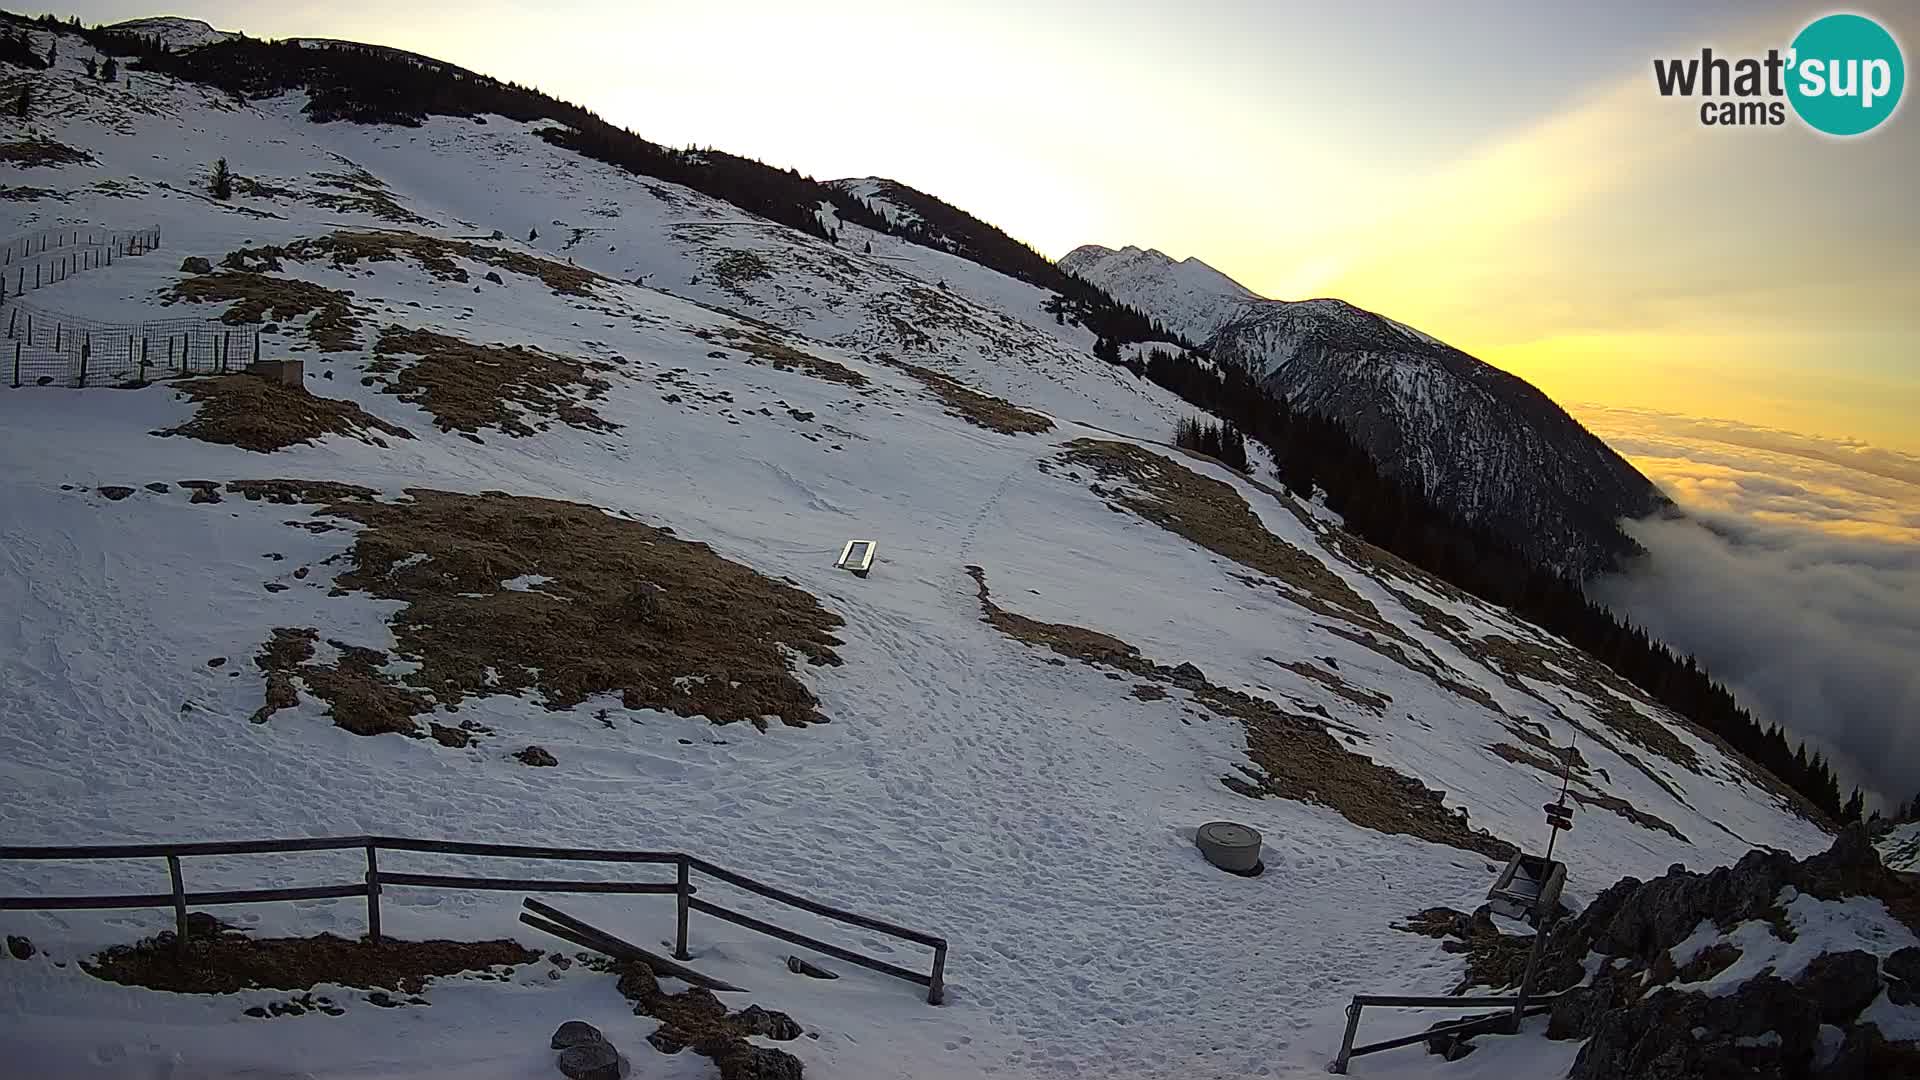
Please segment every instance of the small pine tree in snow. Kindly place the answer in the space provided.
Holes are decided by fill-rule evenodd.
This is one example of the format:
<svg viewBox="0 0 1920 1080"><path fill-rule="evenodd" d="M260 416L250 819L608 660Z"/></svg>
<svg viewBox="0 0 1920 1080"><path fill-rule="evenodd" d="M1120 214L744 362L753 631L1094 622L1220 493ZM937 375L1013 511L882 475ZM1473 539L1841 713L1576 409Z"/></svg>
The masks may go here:
<svg viewBox="0 0 1920 1080"><path fill-rule="evenodd" d="M15 104L14 112L18 119L28 119L31 111L31 86L22 86L20 93Z"/></svg>
<svg viewBox="0 0 1920 1080"><path fill-rule="evenodd" d="M531 243L537 240L539 235L536 227L530 229L527 239L527 242Z"/></svg>
<svg viewBox="0 0 1920 1080"><path fill-rule="evenodd" d="M864 244L864 253L870 255L872 254L872 245L870 240Z"/></svg>
<svg viewBox="0 0 1920 1080"><path fill-rule="evenodd" d="M94 58L88 56L84 61L85 68L89 77L98 77L98 66Z"/></svg>
<svg viewBox="0 0 1920 1080"><path fill-rule="evenodd" d="M47 62L50 67L57 61L58 52L57 49L57 39L50 43L47 55Z"/></svg>
<svg viewBox="0 0 1920 1080"><path fill-rule="evenodd" d="M118 75L118 64L114 57L108 57L101 67L100 74L101 80L108 83L116 82Z"/></svg>
<svg viewBox="0 0 1920 1080"><path fill-rule="evenodd" d="M215 162L210 183L210 190L214 198L221 200L227 200L231 198L232 192L232 179L227 160L223 157Z"/></svg>

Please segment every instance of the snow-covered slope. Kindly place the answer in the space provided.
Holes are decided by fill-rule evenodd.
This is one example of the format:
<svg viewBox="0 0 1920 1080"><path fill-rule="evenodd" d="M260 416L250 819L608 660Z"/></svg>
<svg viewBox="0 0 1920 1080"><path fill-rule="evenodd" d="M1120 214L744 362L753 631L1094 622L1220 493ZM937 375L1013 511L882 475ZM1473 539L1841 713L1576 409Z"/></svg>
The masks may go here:
<svg viewBox="0 0 1920 1080"><path fill-rule="evenodd" d="M1653 513L1669 504L1650 481L1533 386L1405 325L1337 300L1277 301L1258 297L1197 259L1176 262L1158 251L1086 245L1069 254L1060 265L1207 347L1214 361L1243 366L1296 406L1335 418L1391 473L1466 520L1488 526L1544 565L1584 577L1634 548L1615 522Z"/></svg>
<svg viewBox="0 0 1920 1080"><path fill-rule="evenodd" d="M1182 406L1088 352L1090 334L1045 315L1046 292L944 253L845 226L832 246L690 191L575 157L537 137L541 122L432 118L416 129L308 123L296 96L248 102L151 74L105 89L78 70L87 48L68 39L52 72L22 72L46 110L28 123L0 119L0 141L53 140L87 160L27 169L0 234L82 223L159 225L165 246L30 293L35 308L109 324L199 315L272 323L264 355L303 359L307 392L361 421L269 453L198 439L281 417L216 414L176 384L0 387L0 827L12 845L375 833L690 851L805 894L947 936L949 1005L931 1009L907 985L842 965L833 983L791 974L780 942L696 916L693 964L796 1018L812 1037L780 1043L815 1077L1318 1075L1356 991L1440 992L1459 980L1459 959L1391 925L1421 908L1478 904L1501 852L1543 840L1539 806L1559 785L1554 749L1573 743L1580 830L1564 850L1576 902L1627 874L1729 862L1759 843L1806 854L1827 841L1750 767L1559 640L1344 535L1285 494L1159 444ZM247 1018L284 991L190 996L102 983L75 962L171 926L169 910L0 914L0 930L33 939L35 959L0 962L0 1055L25 1075L547 1076L547 1032L577 1016L614 1034L639 1075L706 1076L704 1059L659 1054L606 973L536 963L501 981L452 977L426 990L432 1009L374 1007L363 992L326 986L345 1014ZM684 606L712 585L658 562L668 538L628 523L662 527L733 565L727 580L833 616L838 665L806 664L795 639L740 661L719 657L788 607ZM517 895L394 889L383 900L388 935L548 942L516 921ZM0 863L0 895L164 889L147 863ZM357 862L320 855L190 861L195 888L340 881ZM232 907L221 914L260 934L362 933L361 900ZM673 905L656 897L586 897L566 907L643 944L672 936ZM1194 851L1195 825L1240 820L1266 835L1263 877L1221 875ZM801 727L708 721L765 680L792 680L777 703L831 720ZM1564 1070L1577 1048L1529 1038L1486 1048L1473 1061ZM627 614L550 641L544 627L628 587ZM379 729L341 685L412 709L418 739ZM648 682L630 673L691 635L715 649ZM878 542L870 578L832 568L843 541ZM1372 1059L1355 1075L1427 1075L1418 1052ZM231 201L205 195L208 163L224 156L238 177ZM886 942L804 917L797 928L871 951ZM634 544L618 557L572 542L587 525ZM269 647L310 630L311 657L294 665ZM422 856L400 869L469 874L474 864ZM531 743L558 761L539 769L514 756ZM783 916L714 884L721 901Z"/></svg>

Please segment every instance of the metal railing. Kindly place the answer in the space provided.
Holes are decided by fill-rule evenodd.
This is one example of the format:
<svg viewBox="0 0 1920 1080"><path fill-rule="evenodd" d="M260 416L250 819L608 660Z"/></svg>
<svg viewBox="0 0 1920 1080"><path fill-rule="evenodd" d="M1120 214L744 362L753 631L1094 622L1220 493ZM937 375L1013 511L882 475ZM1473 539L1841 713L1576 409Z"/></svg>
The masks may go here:
<svg viewBox="0 0 1920 1080"><path fill-rule="evenodd" d="M194 906L366 897L369 942L377 947L381 939L380 896L386 886L442 889L673 895L677 902L676 960L687 960L689 914L695 911L927 988L929 1004L942 1004L947 943L944 938L840 909L764 883L686 853L530 846L371 836L162 844L67 846L0 846L0 861L140 859L165 858L171 890L164 893L46 896L0 896L0 911L173 908L178 942L183 949L188 936L188 910ZM349 884L194 892L185 890L182 858L363 849L367 867L362 881ZM932 948L931 969L924 974L792 931L698 897L692 875L698 872L755 895L829 919ZM381 850L422 852L515 859L673 865L677 872L672 882L538 879L393 872L381 869L378 856Z"/></svg>
<svg viewBox="0 0 1920 1080"><path fill-rule="evenodd" d="M1550 1011L1557 995L1467 997L1447 996L1356 995L1348 1007L1348 1019L1340 1051L1327 1070L1335 1074L1345 1074L1351 1058L1412 1045L1440 1036L1503 1033L1515 1033L1520 1019ZM1354 1043L1363 1010L1368 1007L1387 1008L1441 1009L1497 1007L1506 1011L1438 1026L1412 1034L1355 1047Z"/></svg>

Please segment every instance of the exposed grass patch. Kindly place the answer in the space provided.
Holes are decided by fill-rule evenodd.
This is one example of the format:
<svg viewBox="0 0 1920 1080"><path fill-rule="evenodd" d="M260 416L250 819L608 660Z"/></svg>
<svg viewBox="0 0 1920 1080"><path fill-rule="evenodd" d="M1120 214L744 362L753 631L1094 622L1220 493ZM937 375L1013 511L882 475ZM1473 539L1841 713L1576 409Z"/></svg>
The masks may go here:
<svg viewBox="0 0 1920 1080"><path fill-rule="evenodd" d="M1381 714L1392 702L1388 695L1352 685L1335 673L1306 661L1281 661L1272 657L1265 657L1267 661L1321 685L1350 702Z"/></svg>
<svg viewBox="0 0 1920 1080"><path fill-rule="evenodd" d="M0 163L20 167L48 167L57 168L72 164L92 163L95 159L86 152L43 137L31 137L0 142Z"/></svg>
<svg viewBox="0 0 1920 1080"><path fill-rule="evenodd" d="M250 989L308 990L322 983L419 993L430 978L534 962L543 954L506 939L470 942L442 940L407 941L384 937L377 948L329 934L300 938L252 938L203 915L191 916L185 958L176 956L175 933L170 930L130 946L112 946L80 965L91 975L110 982L180 993L227 994Z"/></svg>
<svg viewBox="0 0 1920 1080"><path fill-rule="evenodd" d="M1696 751L1664 724L1642 713L1632 702L1645 696L1600 662L1578 650L1551 650L1534 643L1496 635L1471 642L1471 653L1496 668L1521 690L1526 688L1517 682L1518 676L1561 687L1590 699L1595 717L1634 744L1697 774L1702 766Z"/></svg>
<svg viewBox="0 0 1920 1080"><path fill-rule="evenodd" d="M360 167L349 164L346 171L339 173L314 173L314 179L322 186L333 191L305 194L304 200L317 207L339 211L364 213L394 223L423 225L432 224L429 220L403 207L396 199L385 183Z"/></svg>
<svg viewBox="0 0 1920 1080"><path fill-rule="evenodd" d="M278 269L282 260L298 262L325 261L339 269L367 262L382 262L412 259L438 280L467 283L471 274L454 260L464 259L540 280L557 294L587 297L595 286L607 280L589 270L516 251L463 241L444 239L401 230L341 230L322 236L299 239L288 245L245 248L228 254L222 264L243 268Z"/></svg>
<svg viewBox="0 0 1920 1080"><path fill-rule="evenodd" d="M1502 934L1484 912L1469 915L1449 908L1439 907L1425 910L1391 927L1397 930L1442 939L1442 950L1466 956L1467 972L1452 992L1458 994L1475 985L1497 989L1519 986L1532 950L1532 937Z"/></svg>
<svg viewBox="0 0 1920 1080"><path fill-rule="evenodd" d="M482 345L430 331L390 326L382 331L364 383L383 385L386 391L429 410L443 431L460 431L478 443L477 432L488 427L518 438L548 430L554 420L579 429L605 432L619 429L586 403L602 398L611 384L591 372L613 370L609 364L574 359L526 346Z"/></svg>
<svg viewBox="0 0 1920 1080"><path fill-rule="evenodd" d="M363 526L349 554L353 565L335 584L406 604L391 620L399 657L418 666L398 678L384 673L385 654L345 646L336 665L316 666L287 635L313 637L313 631L279 631L258 662L270 672L275 664L332 704L336 723L351 730L420 734L415 716L438 706L455 706L468 696L533 693L550 709L569 708L597 694L618 694L629 709L659 709L723 724L743 720L764 728L770 716L794 727L821 720L817 700L792 671L794 653L813 664L838 665L838 617L822 609L812 596L715 555L709 547L579 504L537 498L411 490L411 502L392 504L353 499L327 504L316 515L351 520ZM503 583L533 575L547 580L532 589L507 589Z"/></svg>
<svg viewBox="0 0 1920 1080"><path fill-rule="evenodd" d="M251 717L252 723L265 723L276 711L297 705L299 685L329 704L328 715L338 727L357 735L400 734L413 738L428 734L413 717L433 710L434 702L428 694L406 688L382 670L391 660L385 652L331 640L327 643L340 653L332 665L313 662L318 631L313 628L277 628L254 662L267 674L265 702Z"/></svg>
<svg viewBox="0 0 1920 1080"><path fill-rule="evenodd" d="M18 202L51 199L64 202L70 200L70 194L49 189L26 186L0 186L0 200Z"/></svg>
<svg viewBox="0 0 1920 1080"><path fill-rule="evenodd" d="M378 433L411 440L411 432L369 414L352 402L317 396L303 390L244 373L175 382L172 387L198 403L199 409L189 422L162 432L262 452L272 452L295 444L316 442L326 435L348 436L384 448L386 444Z"/></svg>
<svg viewBox="0 0 1920 1080"><path fill-rule="evenodd" d="M1255 798L1271 795L1329 807L1356 825L1388 833L1410 835L1504 860L1518 849L1490 834L1468 828L1464 815L1445 809L1443 793L1345 748L1318 720L1283 710L1271 701L1212 684L1191 663L1170 667L1143 659L1136 648L1112 635L1064 624L1044 623L1007 611L991 599L982 567L969 566L985 621L1016 640L1095 666L1107 667L1157 683L1186 690L1195 702L1217 714L1242 721L1246 731L1249 755L1257 769L1241 768L1245 776L1222 779L1232 791Z"/></svg>
<svg viewBox="0 0 1920 1080"><path fill-rule="evenodd" d="M360 347L357 335L359 324L349 302L349 294L301 280L270 276L249 270L226 269L194 276L173 284L167 295L171 301L208 302L233 302L221 316L221 321L231 325L262 323L268 320L287 321L312 312L304 330L321 352L351 351Z"/></svg>
<svg viewBox="0 0 1920 1080"><path fill-rule="evenodd" d="M864 375L836 362L819 357L781 341L769 331L755 328L744 330L729 327L697 332L705 340L720 339L751 356L749 363L765 362L778 371L797 371L822 381L858 388L866 387L869 381Z"/></svg>
<svg viewBox="0 0 1920 1080"><path fill-rule="evenodd" d="M1060 463L1088 468L1104 479L1123 482L1127 489L1093 489L1111 504L1132 512L1216 554L1282 582L1322 605L1322 612L1350 621L1358 617L1370 625L1384 625L1374 606L1316 558L1270 534L1242 497L1229 484L1202 476L1152 451L1128 443L1083 439L1068 444L1058 459ZM1311 600L1299 599L1312 610Z"/></svg>
<svg viewBox="0 0 1920 1080"><path fill-rule="evenodd" d="M1055 424L1048 418L1019 408L1001 399L972 390L946 374L899 360L887 359L889 363L917 379L940 399L950 414L964 419L976 426L1004 434L1039 434L1052 430Z"/></svg>
<svg viewBox="0 0 1920 1080"><path fill-rule="evenodd" d="M763 257L753 252L737 250L728 250L711 266L711 272L721 287L745 299L749 299L744 290L746 285L772 276L772 270Z"/></svg>
<svg viewBox="0 0 1920 1080"><path fill-rule="evenodd" d="M651 968L642 962L628 961L610 965L618 976L617 991L632 1003L635 1015L655 1017L661 1022L647 1041L664 1054L676 1054L687 1048L714 1061L722 1080L758 1080L801 1075L802 1064L785 1051L753 1045L748 1038L756 1036L782 1041L796 1039L803 1033L798 1023L786 1014L752 1005L732 1012L710 991L696 987L672 994L663 993Z"/></svg>
<svg viewBox="0 0 1920 1080"><path fill-rule="evenodd" d="M1583 776L1577 776L1568 793L1569 797L1582 805L1611 811L1645 829L1663 832L1684 843L1690 843L1689 839L1670 823L1633 805L1625 800L1600 790ZM1535 752L1506 743L1496 743L1488 747L1489 751L1509 762L1528 766L1553 777L1562 777L1563 766Z"/></svg>

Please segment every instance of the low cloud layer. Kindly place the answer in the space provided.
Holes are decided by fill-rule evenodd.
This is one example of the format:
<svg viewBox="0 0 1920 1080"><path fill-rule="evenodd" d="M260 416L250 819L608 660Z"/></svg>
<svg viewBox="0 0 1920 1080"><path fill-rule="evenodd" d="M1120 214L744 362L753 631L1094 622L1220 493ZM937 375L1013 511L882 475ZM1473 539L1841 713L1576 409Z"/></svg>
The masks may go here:
<svg viewBox="0 0 1920 1080"><path fill-rule="evenodd" d="M1850 442L1638 410L1584 409L1580 418L1663 487L1687 511L1688 519L1633 523L1628 528L1650 553L1627 573L1595 582L1595 595L1676 647L1694 654L1756 714L1825 752L1846 785L1859 783L1873 805L1888 806L1920 794L1920 458Z"/></svg>

